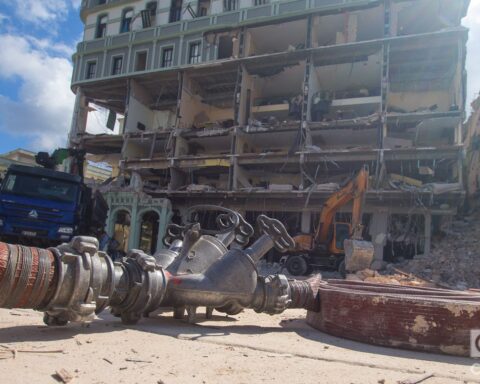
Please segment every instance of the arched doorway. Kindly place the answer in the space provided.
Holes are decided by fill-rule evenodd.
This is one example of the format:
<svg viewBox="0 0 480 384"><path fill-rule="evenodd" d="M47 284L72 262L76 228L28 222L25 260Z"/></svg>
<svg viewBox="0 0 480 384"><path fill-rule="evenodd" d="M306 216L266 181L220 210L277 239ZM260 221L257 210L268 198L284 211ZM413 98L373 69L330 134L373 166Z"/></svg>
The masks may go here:
<svg viewBox="0 0 480 384"><path fill-rule="evenodd" d="M114 231L113 238L118 244L115 250L123 254L126 254L128 250L128 241L130 233L131 217L130 213L126 210L123 209L116 212L115 216L114 225Z"/></svg>
<svg viewBox="0 0 480 384"><path fill-rule="evenodd" d="M140 225L140 230L139 249L140 249L149 254L155 254L157 246L157 241L159 230L159 216L157 212L153 211L148 211L142 215Z"/></svg>

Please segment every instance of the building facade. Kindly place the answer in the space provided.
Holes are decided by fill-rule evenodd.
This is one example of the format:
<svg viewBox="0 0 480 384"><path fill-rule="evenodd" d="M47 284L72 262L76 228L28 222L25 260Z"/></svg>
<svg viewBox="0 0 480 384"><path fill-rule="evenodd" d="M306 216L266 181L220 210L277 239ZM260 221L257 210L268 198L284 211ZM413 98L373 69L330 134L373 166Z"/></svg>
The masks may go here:
<svg viewBox="0 0 480 384"><path fill-rule="evenodd" d="M377 260L429 252L432 229L440 218L455 214L464 197L464 155L462 125L465 114L465 60L468 31L460 23L468 8L469 0L202 0L189 2L180 0L85 0L80 13L85 26L84 38L75 52L72 88L77 96L70 138L71 144L112 163L135 191L171 201L173 212L198 203L218 204L237 209L251 219L263 212L281 219L292 233L311 231L326 198L365 164L371 174L365 209L365 236L374 242ZM89 102L104 106L120 123L120 134L92 136L85 131Z"/></svg>

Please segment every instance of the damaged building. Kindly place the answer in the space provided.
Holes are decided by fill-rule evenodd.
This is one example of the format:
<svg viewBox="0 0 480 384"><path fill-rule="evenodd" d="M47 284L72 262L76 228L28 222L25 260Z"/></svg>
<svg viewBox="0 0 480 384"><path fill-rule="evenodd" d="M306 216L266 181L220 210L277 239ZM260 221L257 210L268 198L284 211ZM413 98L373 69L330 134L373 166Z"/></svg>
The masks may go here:
<svg viewBox="0 0 480 384"><path fill-rule="evenodd" d="M460 25L469 4L469 0L200 0L196 1L170 0L147 1L83 0L80 13L85 26L84 38L75 52L72 89L77 94L70 143L111 164L118 178L105 191L111 207L107 230L126 248L140 248L151 253L160 248L167 223L193 204L215 204L237 209L250 221L263 212L282 221L292 234L312 232L324 201L365 164L371 172L364 210L365 237L374 243L376 261L429 253L432 230L440 221L455 214L465 195L462 121L465 116L465 59L468 30ZM110 109L108 127L118 126L115 135L93 135L85 132L90 103ZM337 215L348 218L348 206Z"/></svg>

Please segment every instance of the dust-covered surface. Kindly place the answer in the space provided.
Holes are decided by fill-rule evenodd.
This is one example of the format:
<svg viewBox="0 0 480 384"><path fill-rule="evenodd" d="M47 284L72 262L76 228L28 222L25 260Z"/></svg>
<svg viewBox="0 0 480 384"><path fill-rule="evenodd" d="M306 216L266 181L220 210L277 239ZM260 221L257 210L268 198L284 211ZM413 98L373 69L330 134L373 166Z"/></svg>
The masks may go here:
<svg viewBox="0 0 480 384"><path fill-rule="evenodd" d="M411 260L391 266L386 267L389 272L396 273L392 267L400 269L404 272L418 278L427 280L446 288L462 290L470 288L480 288L480 214L478 214L454 220L446 225L442 229L444 237L434 236L432 239L432 249L430 255L426 256L420 255Z"/></svg>
<svg viewBox="0 0 480 384"><path fill-rule="evenodd" d="M396 268L392 264L384 271L378 271L367 269L346 275L346 280L355 281L363 281L373 283L408 286L419 287L437 287L437 284L420 278L412 273L405 273Z"/></svg>
<svg viewBox="0 0 480 384"><path fill-rule="evenodd" d="M424 376L434 375L423 382L427 384L462 383L480 383L480 373L473 367L475 360L377 347L341 339L321 333L309 327L304 321L305 310L293 310L277 316L259 315L249 310L233 318L215 312L214 319L194 325L171 319L171 313L157 314L153 318L143 319L137 326L125 327L115 318L107 314L87 326L73 324L66 327L48 328L42 324L42 314L28 310L11 310L1 309L0 314L0 383L58 383L59 374L73 377L70 383L166 383L325 383L392 384L402 380L418 380Z"/></svg>

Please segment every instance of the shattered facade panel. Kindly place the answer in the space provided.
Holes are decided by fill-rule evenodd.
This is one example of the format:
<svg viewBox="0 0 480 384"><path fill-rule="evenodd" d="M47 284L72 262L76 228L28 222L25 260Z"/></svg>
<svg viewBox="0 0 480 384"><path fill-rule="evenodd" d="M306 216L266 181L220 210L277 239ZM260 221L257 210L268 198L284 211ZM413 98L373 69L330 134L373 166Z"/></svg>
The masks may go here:
<svg viewBox="0 0 480 384"><path fill-rule="evenodd" d="M125 179L155 198L170 198L174 212L196 203L212 203L234 208L250 217L266 211L285 222L291 233L310 232L327 196L365 164L370 168L370 185L365 208L366 235L375 243L377 260L429 251L432 224L437 216L453 215L464 197L462 120L465 112L465 56L468 31L459 25L470 1L425 0L273 1L266 4L241 2L239 9L225 10L223 1L199 2L137 1L125 2L108 1L100 6L94 1L84 1L81 12L86 31L74 57L73 87L77 96L71 143L109 159ZM84 133L89 102L101 105L123 116L118 136L98 137ZM122 22L127 8L134 10L133 22ZM150 8L150 24L136 16ZM106 19L105 36L95 38L102 29ZM89 63L95 63L96 73L89 73Z"/></svg>

